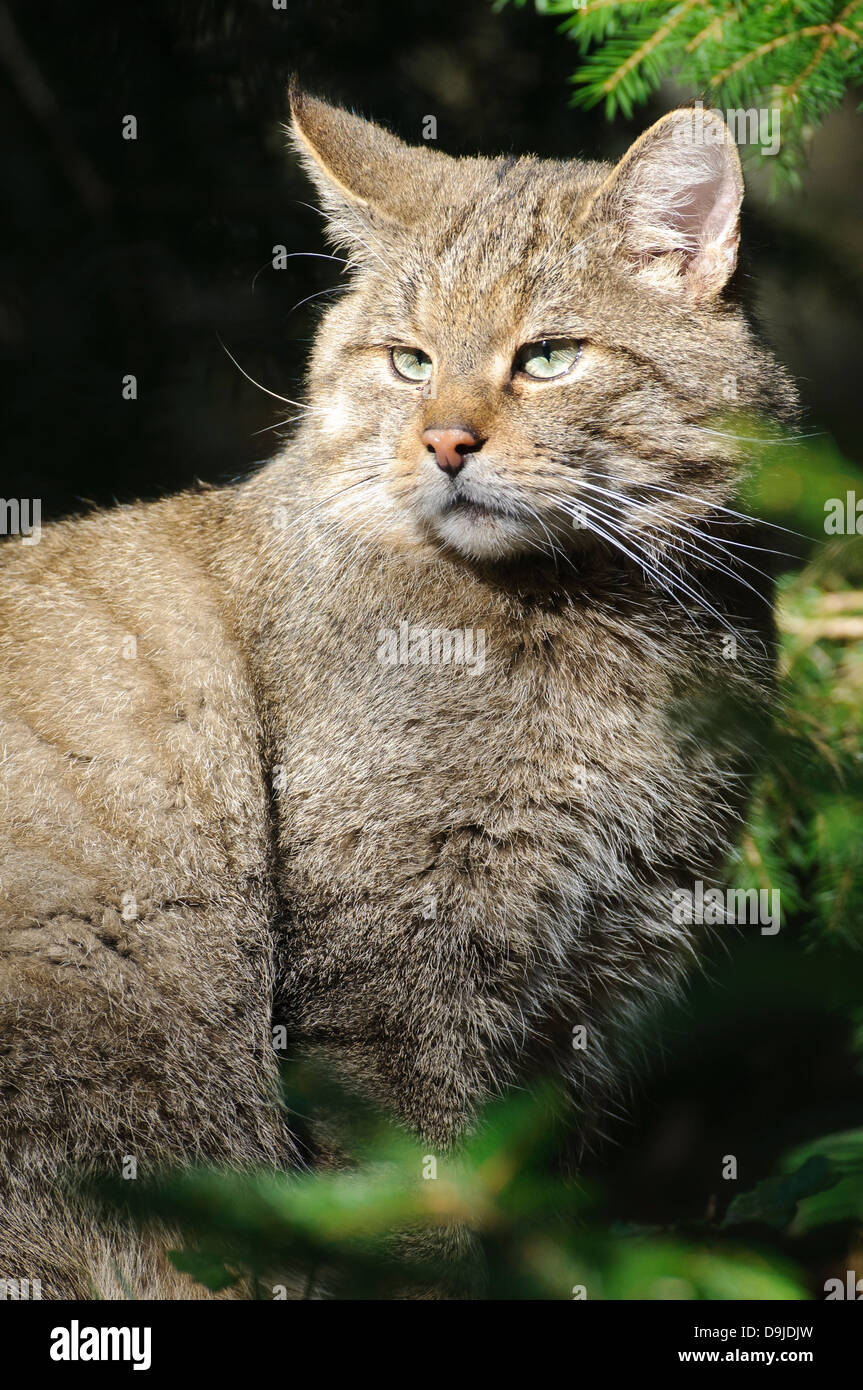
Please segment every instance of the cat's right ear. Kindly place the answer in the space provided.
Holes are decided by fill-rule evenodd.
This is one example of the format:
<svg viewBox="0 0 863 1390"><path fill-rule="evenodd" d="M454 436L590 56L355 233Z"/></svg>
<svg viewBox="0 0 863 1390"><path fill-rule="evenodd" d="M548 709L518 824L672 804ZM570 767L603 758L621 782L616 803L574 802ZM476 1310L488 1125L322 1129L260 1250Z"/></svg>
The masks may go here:
<svg viewBox="0 0 863 1390"><path fill-rule="evenodd" d="M363 259L362 247L356 243L364 225L383 232L408 228L427 204L424 199L438 196L447 158L435 151L408 146L386 130L341 108L335 107L303 91L294 80L289 88L292 139L306 170L317 187L323 210L329 215L332 240L350 247L353 258Z"/></svg>

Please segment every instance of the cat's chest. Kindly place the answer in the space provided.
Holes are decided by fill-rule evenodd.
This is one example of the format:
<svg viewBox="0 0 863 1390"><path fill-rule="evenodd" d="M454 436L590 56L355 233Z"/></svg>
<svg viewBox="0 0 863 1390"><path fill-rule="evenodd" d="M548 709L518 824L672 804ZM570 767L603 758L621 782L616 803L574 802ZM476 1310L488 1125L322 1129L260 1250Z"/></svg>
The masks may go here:
<svg viewBox="0 0 863 1390"><path fill-rule="evenodd" d="M374 656L348 649L340 666L330 662L294 672L294 700L273 737L273 778L284 881L309 878L322 870L337 891L390 895L396 886L437 879L468 884L500 874L531 875L538 890L602 818L625 819L628 777L645 757L654 715L625 672L615 673L583 644L559 640L543 649L513 645L502 653L477 638L429 637L427 643L397 628L391 637L377 630Z"/></svg>

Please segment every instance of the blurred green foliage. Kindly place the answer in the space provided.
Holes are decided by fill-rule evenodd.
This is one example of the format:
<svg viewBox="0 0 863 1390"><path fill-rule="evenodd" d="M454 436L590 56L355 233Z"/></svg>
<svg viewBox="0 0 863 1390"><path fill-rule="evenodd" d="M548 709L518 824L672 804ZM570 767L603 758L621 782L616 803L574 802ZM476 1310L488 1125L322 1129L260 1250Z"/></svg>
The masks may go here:
<svg viewBox="0 0 863 1390"><path fill-rule="evenodd" d="M780 577L777 614L781 643L782 703L767 766L755 798L737 866L740 886L781 889L784 914L797 914L808 943L838 938L863 946L863 534L832 535L826 531L840 502L845 526L856 527L856 498L863 504L863 475L824 438L798 440L788 438L759 450L759 465L750 481L746 503L756 514L813 538L813 550L805 565Z"/></svg>
<svg viewBox="0 0 863 1390"><path fill-rule="evenodd" d="M603 1226L597 1219L597 1199L575 1183L553 1175L547 1162L560 1136L564 1108L552 1087L530 1095L519 1092L489 1106L471 1137L455 1155L429 1156L413 1139L351 1096L343 1096L340 1118L359 1146L349 1155L351 1167L287 1175L188 1170L147 1182L97 1181L96 1194L138 1220L158 1220L185 1233L191 1244L170 1254L175 1266L215 1293L236 1286L249 1297L329 1297L363 1299L387 1297L481 1297L489 1299L799 1299L806 1296L803 1283L787 1261L726 1240L715 1222L697 1241L681 1233L659 1235L645 1228ZM333 1078L299 1068L306 1100L318 1094L332 1115ZM460 1255L445 1233L471 1230L472 1242ZM361 1139L354 1123L359 1112L366 1121Z"/></svg>

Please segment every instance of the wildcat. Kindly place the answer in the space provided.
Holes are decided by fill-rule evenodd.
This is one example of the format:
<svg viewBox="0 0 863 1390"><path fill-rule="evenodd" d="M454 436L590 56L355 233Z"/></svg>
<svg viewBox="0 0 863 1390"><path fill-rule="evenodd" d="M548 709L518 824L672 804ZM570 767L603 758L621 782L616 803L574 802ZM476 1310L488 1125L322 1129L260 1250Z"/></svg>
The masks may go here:
<svg viewBox="0 0 863 1390"><path fill-rule="evenodd" d="M750 749L730 711L770 703L770 588L734 500L746 462L734 432L715 427L729 403L784 419L795 410L790 381L753 337L732 293L743 182L736 152L716 114L674 111L645 132L618 164L454 157L418 147L294 89L292 137L318 192L350 278L316 334L301 422L272 463L241 484L103 512L46 527L37 546L7 541L0 552L0 1007L1 1277L40 1278L44 1297L198 1297L204 1292L168 1267L156 1237L132 1237L60 1193L60 1169L200 1162L291 1166L297 1151L278 1094L272 1026L283 1026L293 1051L319 1053L432 1146L453 1145L487 1096L552 1068L567 1074L588 1135L620 1082L628 1026L658 994L677 987L698 950L697 932L671 920L672 890L719 871L745 806Z"/></svg>

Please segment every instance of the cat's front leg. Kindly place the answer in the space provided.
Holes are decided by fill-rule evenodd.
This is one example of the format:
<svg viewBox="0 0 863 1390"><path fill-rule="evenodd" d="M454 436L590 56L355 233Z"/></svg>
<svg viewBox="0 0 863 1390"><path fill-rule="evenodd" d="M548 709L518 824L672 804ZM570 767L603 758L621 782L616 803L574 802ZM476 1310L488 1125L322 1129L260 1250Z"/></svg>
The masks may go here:
<svg viewBox="0 0 863 1390"><path fill-rule="evenodd" d="M287 1165L294 1151L276 1095L275 1061L270 1044L269 968L263 952L257 959L238 943L256 932L264 943L267 922L237 924L221 905L149 901L139 901L135 918L128 922L102 902L85 912L17 913L8 902L0 917L0 1084L5 1099L0 1116L0 1181L4 1186L0 1224L0 1277L40 1279L44 1298L111 1296L127 1282L135 1297L193 1297L201 1293L169 1267L157 1240L132 1234L68 1194L67 1172L102 1171L133 1183L168 1167L193 1163Z"/></svg>

